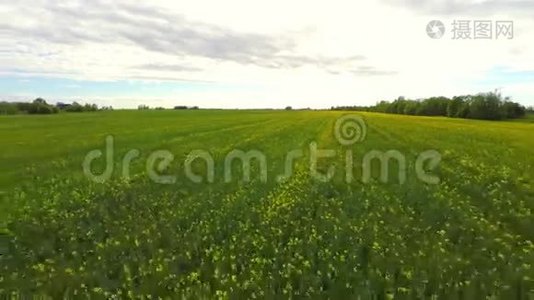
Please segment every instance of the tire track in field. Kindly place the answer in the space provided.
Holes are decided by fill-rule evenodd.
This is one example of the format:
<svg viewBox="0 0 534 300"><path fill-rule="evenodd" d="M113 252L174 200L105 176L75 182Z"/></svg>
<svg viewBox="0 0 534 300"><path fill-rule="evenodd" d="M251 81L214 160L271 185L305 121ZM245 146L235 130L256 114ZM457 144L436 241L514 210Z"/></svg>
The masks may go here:
<svg viewBox="0 0 534 300"><path fill-rule="evenodd" d="M307 136L313 136L316 126L307 126L316 122L307 118L303 118L296 121L292 119L267 128L260 131L256 130L259 134L247 134L247 131L236 134L236 138L218 145L210 150L215 160L216 172L216 176L222 176L221 169L216 167L224 165L224 154L234 149L241 149L245 151L253 149L250 145L268 145L269 149L259 149L264 151L267 156L267 161L268 165L267 169L269 177L267 183L256 182L253 186L251 183L245 185L252 190L258 189L262 192L260 194L266 193L276 185L275 179L278 172L273 174L284 161L286 152L295 148L302 149ZM222 178L217 177L214 183L208 185L208 189L221 191L220 197L233 197L233 194L242 193L240 189L244 183L237 182L226 183L222 182ZM251 174L253 179L258 173L258 169L255 164L251 169ZM297 137L294 133L296 128L310 128L301 132ZM198 189L203 185L197 185L193 192L201 196L202 192ZM235 174L235 178L239 178L240 174ZM279 140L276 144L272 141L277 139ZM192 184L186 184L186 186L192 186Z"/></svg>
<svg viewBox="0 0 534 300"><path fill-rule="evenodd" d="M209 255L196 254L207 261L217 260L213 255L217 253L235 252L235 248L241 248L242 255L236 258L236 266L242 267L241 275L247 278L247 271L256 269L251 266L257 263L258 252L262 253L271 251L270 244L264 243L269 239L265 234L269 228L262 215L262 210L269 196L280 189L281 184L271 182L266 185L257 180L245 185L241 184L232 189L219 192L217 197L209 199L211 209L205 209L198 218L199 222L207 222L211 225L204 226L206 231L200 232L202 236L215 236L216 239L199 246L200 249L209 249ZM249 136L243 143L271 141L271 135L283 136L282 143L289 145L301 146L305 140L306 132L300 134L298 139L291 133L302 125L314 123L304 118L295 125L294 120L279 127L275 130L260 136ZM206 270L207 274L213 269L231 268L230 264L224 261L215 263ZM192 197L202 202L204 193ZM270 272L269 266L263 265L261 269L265 272ZM239 143L227 147L238 147ZM273 266L276 261L271 261L269 265ZM313 125L311 132L317 131ZM279 152L286 152L282 147ZM295 181L293 176L289 181ZM304 196L301 201L307 201ZM270 253L275 257L274 253Z"/></svg>

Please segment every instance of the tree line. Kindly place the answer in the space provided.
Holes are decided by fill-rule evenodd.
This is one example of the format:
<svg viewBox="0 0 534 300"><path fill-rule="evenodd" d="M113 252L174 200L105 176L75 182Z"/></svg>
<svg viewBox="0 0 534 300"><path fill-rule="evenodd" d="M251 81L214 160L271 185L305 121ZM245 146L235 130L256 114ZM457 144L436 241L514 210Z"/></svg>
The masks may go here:
<svg viewBox="0 0 534 300"><path fill-rule="evenodd" d="M181 105L177 106L174 106L173 109L176 110L196 110L201 109L197 106L188 106ZM138 110L153 110L151 109L158 110L166 110L166 108L159 106L161 107L158 107L152 108L147 105L141 104L142 105L138 105Z"/></svg>
<svg viewBox="0 0 534 300"><path fill-rule="evenodd" d="M460 118L491 120L496 120L520 118L526 115L527 109L518 103L511 101L509 97L503 98L499 92L495 92L481 93L473 95L456 96L452 98L442 97L434 97L416 100L411 100L400 97L391 102L387 101L381 101L373 106L356 106L332 107L332 110L354 110L398 114L428 116L442 116Z"/></svg>
<svg viewBox="0 0 534 300"><path fill-rule="evenodd" d="M69 112L88 112L102 110L111 110L113 107L104 107L100 108L95 104L88 104L90 103L82 104L75 102L68 104L59 102L55 105L49 104L45 100L41 98L37 98L31 102L0 102L0 115L29 114L54 114L58 113L62 111Z"/></svg>

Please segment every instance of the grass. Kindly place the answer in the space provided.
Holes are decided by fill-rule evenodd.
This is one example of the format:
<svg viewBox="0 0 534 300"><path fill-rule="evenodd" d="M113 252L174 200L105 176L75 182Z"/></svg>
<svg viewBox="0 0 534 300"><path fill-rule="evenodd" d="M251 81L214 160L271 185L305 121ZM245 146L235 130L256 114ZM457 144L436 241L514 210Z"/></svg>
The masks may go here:
<svg viewBox="0 0 534 300"><path fill-rule="evenodd" d="M531 229L534 224L534 141L531 137L534 124L527 122L493 122L433 117L421 117L359 113L366 121L367 133L364 141L349 147L340 145L333 135L334 123L344 112L318 111L200 111L121 111L45 116L12 116L0 118L2 145L0 185L4 199L2 206L3 217L7 218L8 252L1 257L0 293L17 290L59 297L81 295L130 297L144 295L233 298L306 296L337 297L357 294L365 298L450 296L471 298L483 295L502 297L525 297L534 293L534 235ZM400 184L396 175L398 165L392 164L388 184L375 181L362 183L362 158L372 150L397 150L407 158L407 183ZM318 169L322 172L335 165L335 177L327 183L310 178L307 158L296 160L293 177L280 183L275 177L283 172L286 153L299 148L308 158L310 142L316 142L319 148L336 150L335 157L318 161ZM232 149L259 150L267 156L267 183L257 178L258 165L253 163L253 182L242 182L242 173L235 169L233 182L224 183L224 159ZM115 171L111 180L104 184L92 183L83 176L81 163L88 150L103 149L107 135L114 135ZM215 162L214 183L195 184L185 177L183 165L188 153L196 149L208 150ZM155 150L169 150L175 160L165 172L176 176L176 183L168 185L155 184L147 178L145 167L148 156ZM416 177L414 166L418 154L429 149L437 150L443 158L434 173L441 177L438 185L425 184ZM132 180L126 181L120 179L121 159L130 149L138 149L141 156L132 162ZM353 152L355 180L349 184L344 181L345 152L349 149ZM193 168L201 174L206 168L196 163ZM373 174L377 175L379 165L373 164Z"/></svg>

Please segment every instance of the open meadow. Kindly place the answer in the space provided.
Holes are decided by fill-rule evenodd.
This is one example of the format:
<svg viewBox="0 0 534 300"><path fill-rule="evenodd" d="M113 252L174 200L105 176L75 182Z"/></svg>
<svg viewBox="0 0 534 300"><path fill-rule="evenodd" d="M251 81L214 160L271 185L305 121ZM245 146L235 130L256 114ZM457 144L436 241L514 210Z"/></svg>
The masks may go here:
<svg viewBox="0 0 534 300"><path fill-rule="evenodd" d="M54 298L87 296L124 298L145 295L194 298L269 298L310 296L339 298L359 294L363 299L451 297L468 299L489 297L523 299L534 298L534 122L502 122L335 111L217 110L157 110L135 111L121 110L74 114L0 116L0 214L1 220L0 294L45 294ZM358 135L360 139L344 143L337 127L347 114L360 121L359 128L347 127L341 134ZM435 156L429 165L420 159L425 152ZM90 175L81 165L90 161ZM242 168L250 157L250 168ZM97 177L108 169L108 176Z"/></svg>

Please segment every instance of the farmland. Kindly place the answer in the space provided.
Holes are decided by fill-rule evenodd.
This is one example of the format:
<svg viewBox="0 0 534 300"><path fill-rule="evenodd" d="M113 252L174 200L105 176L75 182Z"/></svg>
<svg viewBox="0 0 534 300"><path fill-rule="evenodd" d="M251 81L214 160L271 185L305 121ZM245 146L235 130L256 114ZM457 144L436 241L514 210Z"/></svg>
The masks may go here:
<svg viewBox="0 0 534 300"><path fill-rule="evenodd" d="M3 253L0 257L0 293L37 293L56 297L88 295L97 297L182 296L189 298L266 298L311 296L336 298L359 294L363 298L431 298L534 297L534 143L532 122L500 122L356 112L365 121L366 133L361 142L342 146L334 134L336 120L349 112L321 111L241 111L221 110L167 111L115 111L37 116L19 115L0 117L0 180ZM395 150L406 158L406 182L399 180L400 165L392 164L386 182L379 181L380 165L372 164L373 181L363 182L362 159L371 151ZM88 180L81 168L88 151L106 149L106 137L113 136L113 174L104 184ZM266 158L266 181L259 177L261 166L253 163L249 182L237 164L231 180L225 181L225 158L235 149L260 151ZM193 182L183 171L189 153L194 150L207 151L215 163L213 181ZM163 149L174 156L170 165L158 171L175 179L169 184L156 183L147 176L146 166L152 152ZM432 149L442 158L432 173L440 179L438 184L423 183L414 171L418 154ZM322 181L311 177L309 162L310 143L334 151L332 157L318 160L316 169L322 174L334 169L332 180ZM285 172L287 153L302 149L303 157L294 161L291 177L276 180ZM134 148L140 155L131 161L129 178L122 177L123 158ZM354 162L352 182L346 180L346 153L350 150ZM206 167L198 161L192 165L197 175L206 174ZM105 169L103 157L94 161L95 174Z"/></svg>

